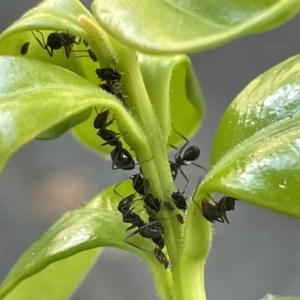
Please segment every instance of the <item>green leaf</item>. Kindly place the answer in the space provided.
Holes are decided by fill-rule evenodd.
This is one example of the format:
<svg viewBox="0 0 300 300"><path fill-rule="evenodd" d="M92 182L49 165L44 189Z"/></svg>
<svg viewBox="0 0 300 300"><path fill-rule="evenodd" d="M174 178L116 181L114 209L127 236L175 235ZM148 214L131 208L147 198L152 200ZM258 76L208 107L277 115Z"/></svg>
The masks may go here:
<svg viewBox="0 0 300 300"><path fill-rule="evenodd" d="M198 85L196 76L192 69L190 60L187 56L183 55L164 57L155 57L139 54L140 67L146 89L161 128L163 132L170 132L170 121L176 130L185 136L190 137L197 129L202 121L204 110L204 105L202 96ZM94 151L108 153L111 151L111 146L99 147L99 138L94 130L88 130L97 113L93 113L88 120L75 127L72 131L77 139L90 146ZM171 129L168 143L174 145L182 142L182 138ZM117 127L112 124L110 128L117 132Z"/></svg>
<svg viewBox="0 0 300 300"><path fill-rule="evenodd" d="M299 125L300 117L300 56L297 55L275 66L251 82L236 98L231 104L223 117L216 134L211 155L211 170L203 182L202 191L228 194L244 201L294 217L300 218L298 190L300 171L300 129Z"/></svg>
<svg viewBox="0 0 300 300"><path fill-rule="evenodd" d="M145 1L133 0L129 2L125 0L94 0L92 7L93 12L100 25L111 35L129 47L145 53L163 53L194 52L216 47L235 39L249 34L258 33L278 26L292 18L300 10L300 2L296 0L212 0L184 1L178 0L159 0Z"/></svg>
<svg viewBox="0 0 300 300"><path fill-rule="evenodd" d="M27 274L29 277L22 278L20 284L15 283L11 287L11 292L5 298L5 300L30 299L32 300L49 299L68 299L80 283L101 252L102 249L91 249L93 250L84 251L62 260L56 261L41 271L31 276Z"/></svg>
<svg viewBox="0 0 300 300"><path fill-rule="evenodd" d="M167 284L165 281L170 272L167 270L163 272L163 266L157 262L155 257L152 251L153 245L152 241L136 236L130 239L130 242L146 250L142 250L125 242L124 239L128 233L124 231L128 226L128 224L123 223L121 214L117 210L117 205L121 198L113 192L113 186L105 190L89 203L85 204L73 211L67 213L57 222L38 240L28 249L18 261L0 287L0 299L10 293L14 293L19 294L18 288L20 285L20 291L29 292L28 297L23 297L29 299L32 292L28 287L35 283L38 284L32 276L37 274L36 280L42 279L44 284L57 282L52 277L53 276L58 276L59 272L64 266L68 266L72 262L79 265L73 269L80 277L85 274L86 268L81 275L77 268L81 263L87 268L93 260L98 251L86 251L92 249L107 246L117 247L137 254L145 260L157 279ZM120 185L117 189L118 193L127 194L132 192L132 181L128 180ZM142 201L135 201L137 207L142 207ZM74 288L73 281L69 283ZM65 280L59 275L61 281ZM51 276L47 281L47 275ZM75 273L73 277L78 277ZM46 274L40 274L41 271ZM41 292L37 286L38 292Z"/></svg>
<svg viewBox="0 0 300 300"><path fill-rule="evenodd" d="M259 300L300 300L300 296L296 296L284 297L276 296L269 294L268 294L263 298Z"/></svg>
<svg viewBox="0 0 300 300"><path fill-rule="evenodd" d="M65 69L40 61L17 57L8 57L0 57L0 143L0 167L2 168L10 156L19 148L30 141L39 136L42 138L56 138L62 134L71 127L81 122L89 116L92 106L104 104L108 107L112 107L120 110L126 113L119 103L113 97L79 76ZM94 131L92 124L90 124L91 130Z"/></svg>
<svg viewBox="0 0 300 300"><path fill-rule="evenodd" d="M68 69L82 76L87 78L92 82L97 83L96 77L93 73L88 71L92 68L95 68L93 63L88 57L79 59L76 57L85 53L71 52L69 60L67 58L63 47L58 50L54 50L52 58L48 53L37 41L31 31L33 31L37 37L42 43L43 37L46 42L48 34L54 31L59 31L68 32L81 37L85 40L94 44L91 40L90 34L83 29L78 19L84 17L92 23L96 23L93 17L87 9L77 0L73 0L63 1L65 0L55 1L49 0L44 1L34 8L25 13L20 19L15 22L2 33L0 37L0 55L21 55L21 48L24 43L29 43L29 47L26 56L30 58L46 61L52 64L55 64ZM82 43L79 45L74 45L73 50L87 50ZM41 30L41 34L33 30ZM79 38L75 39L78 43Z"/></svg>

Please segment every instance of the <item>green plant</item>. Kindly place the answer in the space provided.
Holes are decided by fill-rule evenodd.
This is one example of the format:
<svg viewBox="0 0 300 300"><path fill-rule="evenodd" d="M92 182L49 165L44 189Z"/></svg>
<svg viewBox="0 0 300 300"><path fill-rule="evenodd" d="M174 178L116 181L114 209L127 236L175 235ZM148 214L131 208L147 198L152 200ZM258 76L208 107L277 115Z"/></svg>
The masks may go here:
<svg viewBox="0 0 300 300"><path fill-rule="evenodd" d="M79 123L72 131L79 140L96 151L108 153L112 147L99 147L99 140L92 125L95 115L93 107L110 109L115 116L118 130L127 146L142 164L143 172L150 184L150 190L157 198L171 202L171 194L175 189L167 158L168 144L177 145L183 142L171 127L188 137L199 127L203 114L203 100L188 57L181 53L207 49L247 34L259 32L276 27L296 14L300 6L299 1L244 1L242 5L235 1L203 1L181 9L179 5L158 1L120 1L95 1L92 6L94 17L77 1L45 1L8 28L0 37L1 89L0 115L1 121L1 162L2 166L17 149L34 138L54 139ZM208 194L219 192L299 219L300 212L297 208L298 148L298 84L299 57L295 56L274 67L249 84L236 98L225 113L214 140L209 172L195 193L194 200L198 206L191 201L183 227L164 206L158 214L165 229L166 250L173 267L165 270L157 261L152 252L154 246L151 241L137 237L132 238L133 243L148 251L143 251L124 242L126 226L115 208L120 199L110 186L89 203L65 215L21 257L2 285L0 295L18 299L19 295L29 294L36 282L52 281L56 288L46 292L49 298L65 298L72 292L98 254L100 246L114 246L134 253L143 258L154 275L158 292L163 299L205 299L203 271L211 240L211 224L201 217L199 207ZM122 72L122 91L127 97L125 106L113 96L98 88L92 61L79 60L72 54L68 60L63 49L50 57L34 39L31 30L54 31L67 31L87 41L103 67L113 67ZM117 187L122 196L132 193L131 181ZM21 45L31 40L27 56L20 57ZM67 279L60 288L55 279L64 272ZM35 295L41 299L45 289L35 287ZM159 13L165 17L157 20ZM147 17L140 17L147 10ZM81 43L77 48L86 49ZM179 17L185 20L178 24Z"/></svg>

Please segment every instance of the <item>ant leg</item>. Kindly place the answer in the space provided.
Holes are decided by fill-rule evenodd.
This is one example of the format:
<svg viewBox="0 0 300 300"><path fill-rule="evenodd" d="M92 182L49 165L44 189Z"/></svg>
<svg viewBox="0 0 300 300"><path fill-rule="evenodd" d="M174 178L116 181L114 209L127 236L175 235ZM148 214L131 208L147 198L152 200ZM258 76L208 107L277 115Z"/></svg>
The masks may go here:
<svg viewBox="0 0 300 300"><path fill-rule="evenodd" d="M192 196L192 200L197 207L198 207L199 211L203 211L202 210L198 203L196 203L196 200L195 202L194 197L198 189L200 183L202 179L202 177L199 177L198 181L196 185L196 188Z"/></svg>
<svg viewBox="0 0 300 300"><path fill-rule="evenodd" d="M51 51L49 51L48 47L45 42L44 37L42 32L38 30L35 30L41 35L42 39L42 43L39 39L34 33L34 31L31 31L33 35L36 40L40 45L41 47L47 51L51 58L52 56L53 58L53 50L50 48Z"/></svg>
<svg viewBox="0 0 300 300"><path fill-rule="evenodd" d="M190 163L206 171L209 171L207 169L193 162Z"/></svg>
<svg viewBox="0 0 300 300"><path fill-rule="evenodd" d="M133 232L126 236L126 239L125 237L124 241L134 247L139 249L143 251L147 251L142 248L128 241L128 239L129 239L135 235L139 232L139 229L137 229L137 230Z"/></svg>
<svg viewBox="0 0 300 300"><path fill-rule="evenodd" d="M115 141L118 141L120 137L127 133L127 132L123 133L116 133L114 138L112 138L112 139L101 144L101 146L109 145L111 143ZM105 126L104 128L108 127L107 126L108 123L109 126L109 122L108 122Z"/></svg>
<svg viewBox="0 0 300 300"><path fill-rule="evenodd" d="M175 129L173 123L172 126L175 133L179 135L186 141L179 151L180 152L175 153L175 158L176 158L180 157L183 151L186 147L188 145L189 141L187 138L177 131Z"/></svg>
<svg viewBox="0 0 300 300"><path fill-rule="evenodd" d="M185 191L189 183L189 181L187 177L181 168L179 168L179 169L181 173L185 179L187 183L186 184L184 189Z"/></svg>

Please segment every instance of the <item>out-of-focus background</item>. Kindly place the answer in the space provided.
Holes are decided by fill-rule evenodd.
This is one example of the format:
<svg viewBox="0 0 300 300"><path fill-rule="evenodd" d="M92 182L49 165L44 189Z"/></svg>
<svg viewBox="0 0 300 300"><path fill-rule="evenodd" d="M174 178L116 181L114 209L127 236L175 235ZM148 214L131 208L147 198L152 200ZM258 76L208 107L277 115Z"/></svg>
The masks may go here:
<svg viewBox="0 0 300 300"><path fill-rule="evenodd" d="M19 256L55 222L64 212L73 208L90 199L100 191L112 183L128 177L128 172L111 170L111 163L89 151L74 140L69 133L52 141L35 141L21 149L7 164L0 178L0 280L2 280ZM206 286L208 300L253 300L261 298L267 293L282 295L300 295L300 222L238 201L235 212L229 213L230 224L215 224L213 245L206 267ZM284 26L263 34L247 37L217 49L197 54L191 56L206 102L206 115L202 130L190 141L201 148L200 164L207 166L213 136L224 111L235 96L253 79L265 70L300 51L300 15ZM140 300L158 299L151 276L142 261L130 254L108 247L76 293L72 296L72 300L88 299L92 300L123 299ZM4 29L27 10L37 4L37 0L12 0L0 2L0 30ZM199 169L192 166L186 172L191 181L188 195L192 192L200 173ZM178 180L178 186L183 187L186 182ZM90 1L84 1L89 7Z"/></svg>

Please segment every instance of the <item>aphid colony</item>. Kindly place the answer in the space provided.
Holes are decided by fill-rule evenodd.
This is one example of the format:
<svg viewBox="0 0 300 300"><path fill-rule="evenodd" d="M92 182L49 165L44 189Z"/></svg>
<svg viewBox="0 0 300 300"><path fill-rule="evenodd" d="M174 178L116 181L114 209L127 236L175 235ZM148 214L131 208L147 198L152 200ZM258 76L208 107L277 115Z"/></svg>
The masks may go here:
<svg viewBox="0 0 300 300"><path fill-rule="evenodd" d="M124 197L119 194L115 187L114 192L122 198L119 202L117 208L122 216L122 221L131 225L126 230L134 230L125 237L125 242L144 251L148 251L130 242L130 238L137 234L144 238L151 239L155 246L152 252L156 258L165 268L169 267L170 263L163 250L165 246L164 235L164 228L157 216L162 204L164 208L172 212L176 208L184 213L187 208L187 199L183 196L189 181L181 167L192 164L202 169L207 170L194 162L200 157L200 149L196 146L191 146L187 147L189 142L184 136L173 128L174 132L179 135L185 140L184 145L178 150L175 146L169 145L176 150L174 161L169 161L170 169L173 179L177 178L178 172L180 172L186 181L185 189L182 193L179 189L171 194L172 204L168 201L162 201L150 193L150 184L141 171L131 176L132 184L135 193ZM110 117L110 111L107 109L102 109L99 113L96 109L97 114L94 120L94 128L97 129L97 135L104 141L101 146L108 145L112 147L110 154L112 161L112 169L133 170L137 164L128 150L124 148L120 138L123 134L114 131L108 128L114 121L114 116ZM36 33L32 31L33 36L42 49L46 50L51 58L54 54L54 50L58 50L64 47L66 58L70 57L71 52L86 52L88 55L81 55L77 57L87 56L94 62L99 61L92 49L82 50L73 50L74 44L81 44L81 39L67 31L50 33L45 41L43 32L36 30ZM205 218L210 222L225 222L229 223L226 212L234 210L236 198L224 195L218 203L212 198L214 205L210 203L207 199L202 200L201 208L194 200L194 195L192 199L199 208ZM115 69L102 67L95 70L96 75L100 81L99 87L112 94L124 103L124 95L122 94L120 82L121 74ZM143 220L137 211L135 211L135 201L142 201L143 210L147 217L147 221ZM26 42L22 46L20 50L21 55L26 55L29 49L30 42ZM183 214L177 213L176 218L182 224L184 224ZM88 47L88 44L83 40L84 46Z"/></svg>

